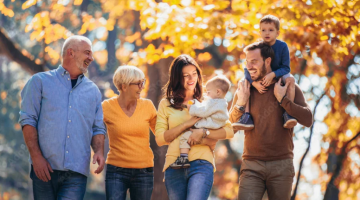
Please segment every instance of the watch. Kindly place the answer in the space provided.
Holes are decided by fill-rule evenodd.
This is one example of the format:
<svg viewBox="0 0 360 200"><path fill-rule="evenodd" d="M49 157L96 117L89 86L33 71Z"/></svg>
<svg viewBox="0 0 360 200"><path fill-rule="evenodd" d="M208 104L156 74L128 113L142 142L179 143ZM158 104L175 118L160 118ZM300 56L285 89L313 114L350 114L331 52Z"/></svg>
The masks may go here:
<svg viewBox="0 0 360 200"><path fill-rule="evenodd" d="M245 108L246 107L235 104L235 106L239 111L244 112L245 112Z"/></svg>
<svg viewBox="0 0 360 200"><path fill-rule="evenodd" d="M203 128L203 138L206 138L210 133L210 132L207 128Z"/></svg>

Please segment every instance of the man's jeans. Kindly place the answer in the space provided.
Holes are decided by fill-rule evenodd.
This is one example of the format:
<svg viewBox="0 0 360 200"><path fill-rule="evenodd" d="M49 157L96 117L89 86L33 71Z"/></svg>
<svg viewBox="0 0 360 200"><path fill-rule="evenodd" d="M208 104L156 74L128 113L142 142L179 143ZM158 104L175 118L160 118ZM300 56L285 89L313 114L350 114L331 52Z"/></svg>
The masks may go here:
<svg viewBox="0 0 360 200"><path fill-rule="evenodd" d="M269 161L247 160L243 160L240 172L238 200L261 200L266 190L268 194L269 200L286 200L290 199L291 195L292 184L295 173L292 159L283 159L285 160Z"/></svg>
<svg viewBox="0 0 360 200"><path fill-rule="evenodd" d="M203 160L196 160L190 162L190 168L184 169L174 169L170 168L166 169L165 174L165 184L169 198L171 200L207 200L209 196L213 184L214 170L213 166L210 162Z"/></svg>
<svg viewBox="0 0 360 200"><path fill-rule="evenodd" d="M125 200L128 188L130 191L130 200L150 200L152 195L154 179L153 177L154 175L153 168L135 169L117 167L109 164L107 164L106 179L105 178L106 196L106 200Z"/></svg>
<svg viewBox="0 0 360 200"><path fill-rule="evenodd" d="M51 176L51 181L45 182L38 178L35 173L32 164L31 166L30 177L33 183L33 188L34 200L83 200L84 196L86 190L87 178L86 176L76 172L70 171L63 171L53 170L53 173L49 172Z"/></svg>

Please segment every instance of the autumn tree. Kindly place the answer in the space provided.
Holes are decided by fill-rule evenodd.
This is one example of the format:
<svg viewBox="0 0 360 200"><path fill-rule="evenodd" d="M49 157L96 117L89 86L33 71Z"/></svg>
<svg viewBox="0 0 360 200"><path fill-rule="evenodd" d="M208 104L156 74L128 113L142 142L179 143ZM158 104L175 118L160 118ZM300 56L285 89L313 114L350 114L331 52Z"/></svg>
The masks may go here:
<svg viewBox="0 0 360 200"><path fill-rule="evenodd" d="M351 0L336 1L332 0L314 1L307 0L285 1L197 0L164 0L160 1L146 0L107 0L43 1L30 0L26 1L0 1L1 22L3 29L0 30L0 54L18 63L31 74L56 67L60 61L60 49L63 40L73 34L84 34L93 41L95 62L89 67L89 76L102 90L105 98L115 95L116 91L111 82L112 74L117 66L124 64L132 64L145 71L149 80L145 95L157 105L162 95L161 88L167 81L169 64L173 58L183 53L189 54L199 61L207 78L217 73L225 73L234 84L243 77L244 46L260 39L259 28L259 19L269 13L277 16L281 19L280 36L289 46L291 59L291 72L296 78L314 112L315 120L314 126L308 129L298 126L294 137L305 137L309 145L300 164L292 199L303 199L307 194L298 192L298 184L308 182L301 174L302 164L310 148L312 135L322 135L321 152L311 160L319 166L319 176L313 184L321 185L321 189L326 200L332 197L356 199L359 195L360 186L358 176L360 168L358 161L360 139L359 135L360 127L359 68L360 24L360 0ZM237 192L237 177L241 162L241 155L235 151L229 141L223 141L218 146L219 169L215 176L214 188L222 188L215 193L221 198L234 199ZM165 198L166 192L163 183L162 168L167 147L157 147L152 136L151 143L155 156L155 183L153 199Z"/></svg>

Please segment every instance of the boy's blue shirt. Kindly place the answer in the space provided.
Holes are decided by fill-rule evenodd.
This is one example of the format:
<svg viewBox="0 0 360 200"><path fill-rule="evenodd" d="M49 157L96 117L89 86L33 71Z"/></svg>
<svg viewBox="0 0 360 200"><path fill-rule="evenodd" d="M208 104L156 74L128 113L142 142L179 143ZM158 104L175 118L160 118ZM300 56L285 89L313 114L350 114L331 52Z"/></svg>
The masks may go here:
<svg viewBox="0 0 360 200"><path fill-rule="evenodd" d="M277 78L281 77L286 74L290 73L290 58L289 51L288 47L286 43L280 40L276 40L275 44L271 46L274 52L274 58L271 63L271 68L274 73L275 73L276 77ZM247 69L245 67L245 78L252 84L253 81Z"/></svg>

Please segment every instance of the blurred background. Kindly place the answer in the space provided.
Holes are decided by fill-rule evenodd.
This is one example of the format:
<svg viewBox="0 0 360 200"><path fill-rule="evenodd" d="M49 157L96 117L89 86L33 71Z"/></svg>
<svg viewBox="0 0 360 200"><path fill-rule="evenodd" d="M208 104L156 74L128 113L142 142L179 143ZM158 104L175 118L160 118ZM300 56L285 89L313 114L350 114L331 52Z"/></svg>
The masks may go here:
<svg viewBox="0 0 360 200"><path fill-rule="evenodd" d="M145 72L148 81L142 96L151 99L156 106L162 97L161 87L167 82L170 62L178 55L185 53L195 58L201 66L206 80L217 74L225 74L234 85L227 97L229 104L236 89L236 84L243 76L243 66L245 55L242 50L247 45L260 39L259 28L259 21L265 14L272 14L280 18L280 38L289 45L291 61L291 71L302 90L314 114L314 124L310 129L297 124L294 133L294 161L296 173L293 184L292 199L333 200L353 200L360 199L360 109L360 0L180 0L4 0L0 0L0 200L17 199L32 199L32 188L29 173L28 153L18 121L19 116L20 92L29 78L35 73L57 68L60 63L60 55L62 44L66 38L74 34L84 35L92 40L95 60L89 67L88 77L98 85L105 99L115 96L117 92L112 82L113 73L118 66L127 64L137 66ZM239 131L232 140L220 141L217 145L215 158L217 167L210 199L236 199L244 135ZM157 147L153 135L150 142L155 156L155 182L153 194L153 200L168 200L163 180L162 170L167 147ZM92 174L88 179L86 200L105 199L104 172L99 175ZM92 172L97 167L91 164Z"/></svg>

